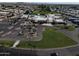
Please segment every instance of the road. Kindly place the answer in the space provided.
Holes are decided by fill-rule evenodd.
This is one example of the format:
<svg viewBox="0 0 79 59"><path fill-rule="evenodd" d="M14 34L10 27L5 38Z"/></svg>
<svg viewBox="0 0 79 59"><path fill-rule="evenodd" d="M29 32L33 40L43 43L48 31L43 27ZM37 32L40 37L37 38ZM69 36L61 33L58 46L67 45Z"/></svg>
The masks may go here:
<svg viewBox="0 0 79 59"><path fill-rule="evenodd" d="M58 57L59 56L74 56L79 55L79 46L74 46L76 47L66 48L62 49L64 48L56 49L58 48L53 49L55 48L47 49L35 49L31 48L33 49L29 48L31 49L25 48L10 48L4 47L0 47L0 53L4 53L4 54L0 54L0 56L3 55L4 57L4 55L8 56L6 55L11 56L51 56L52 53L56 53ZM5 54L6 52L8 54Z"/></svg>
<svg viewBox="0 0 79 59"><path fill-rule="evenodd" d="M77 28L73 31L69 31L64 29L62 30L57 30L60 32L64 33L64 34L72 39L78 43L79 43L79 36L78 38L79 32L79 28Z"/></svg>

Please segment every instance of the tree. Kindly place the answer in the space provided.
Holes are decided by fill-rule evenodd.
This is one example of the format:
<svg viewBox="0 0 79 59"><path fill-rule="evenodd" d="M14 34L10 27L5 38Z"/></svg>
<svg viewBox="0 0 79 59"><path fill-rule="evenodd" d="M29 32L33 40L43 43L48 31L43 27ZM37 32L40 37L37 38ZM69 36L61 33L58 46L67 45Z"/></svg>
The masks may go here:
<svg viewBox="0 0 79 59"><path fill-rule="evenodd" d="M27 10L24 14L31 14L33 12L31 10Z"/></svg>

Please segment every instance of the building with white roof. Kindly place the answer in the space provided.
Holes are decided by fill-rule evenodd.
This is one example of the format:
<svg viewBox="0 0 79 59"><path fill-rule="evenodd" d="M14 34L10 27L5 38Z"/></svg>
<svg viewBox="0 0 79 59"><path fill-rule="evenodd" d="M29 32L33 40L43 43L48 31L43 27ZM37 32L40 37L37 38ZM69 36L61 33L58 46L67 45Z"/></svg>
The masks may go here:
<svg viewBox="0 0 79 59"><path fill-rule="evenodd" d="M20 17L23 18L27 18L29 16L24 14Z"/></svg>
<svg viewBox="0 0 79 59"><path fill-rule="evenodd" d="M55 14L54 18L57 19L57 18L61 18L61 15L59 14Z"/></svg>
<svg viewBox="0 0 79 59"><path fill-rule="evenodd" d="M60 14L56 15L58 14L48 14L46 18L46 16L38 15L29 15L29 18L28 15L25 15L21 16L26 18L28 17L29 20L33 20L35 22L39 22L46 23L50 23L54 22L59 23L64 23L66 22L62 19Z"/></svg>
<svg viewBox="0 0 79 59"><path fill-rule="evenodd" d="M41 25L44 26L48 26L52 27L53 25L49 23L45 23Z"/></svg>
<svg viewBox="0 0 79 59"><path fill-rule="evenodd" d="M54 22L57 23L65 23L67 22L62 19L55 19Z"/></svg>
<svg viewBox="0 0 79 59"><path fill-rule="evenodd" d="M57 19L53 21L60 22L64 22L63 19Z"/></svg>
<svg viewBox="0 0 79 59"><path fill-rule="evenodd" d="M64 18L63 20L61 14L49 14L48 17L48 22L52 22L59 23L65 23Z"/></svg>
<svg viewBox="0 0 79 59"><path fill-rule="evenodd" d="M36 15L33 17L32 16L32 20L34 20L36 22L43 21L47 21L47 17L43 16L38 15L40 16Z"/></svg>
<svg viewBox="0 0 79 59"><path fill-rule="evenodd" d="M4 20L5 19L0 19L0 22Z"/></svg>
<svg viewBox="0 0 79 59"><path fill-rule="evenodd" d="M46 16L53 17L56 15L54 14L49 14Z"/></svg>
<svg viewBox="0 0 79 59"><path fill-rule="evenodd" d="M49 20L46 21L50 23L53 22L54 18L50 17L46 18Z"/></svg>
<svg viewBox="0 0 79 59"><path fill-rule="evenodd" d="M61 18L61 14L49 14L47 15L48 21L49 23L50 21L50 23L57 19L57 20Z"/></svg>
<svg viewBox="0 0 79 59"><path fill-rule="evenodd" d="M0 15L4 16L2 15L8 15L10 12L5 11L7 12L1 11L0 10Z"/></svg>
<svg viewBox="0 0 79 59"><path fill-rule="evenodd" d="M48 14L47 17L47 22L51 23L52 22L53 22L55 14Z"/></svg>

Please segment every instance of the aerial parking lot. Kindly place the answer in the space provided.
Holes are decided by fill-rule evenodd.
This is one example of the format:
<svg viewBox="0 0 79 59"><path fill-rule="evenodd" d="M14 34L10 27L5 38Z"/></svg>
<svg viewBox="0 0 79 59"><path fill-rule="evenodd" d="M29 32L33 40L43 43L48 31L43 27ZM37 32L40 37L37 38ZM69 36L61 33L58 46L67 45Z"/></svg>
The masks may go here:
<svg viewBox="0 0 79 59"><path fill-rule="evenodd" d="M5 39L6 40L5 38L7 38L7 39L15 40L16 41L16 40L26 40L27 41L28 39L29 38L31 41L33 39L37 40L37 41L40 40L41 37L41 34L42 34L42 28L41 25L37 25L36 28L34 26L30 26L30 24L28 25L28 24L25 25L25 23L27 23L27 22L23 21L23 19L22 20L21 19L17 22L15 24L10 24L7 22L4 23L4 22L0 23L0 40ZM35 31L38 31L35 34L33 34ZM34 35L35 37L34 38L32 37ZM31 29L33 27L33 29ZM30 33L29 31L31 31ZM36 36L35 35L36 34ZM27 37L29 37L27 38ZM31 38L33 38L31 39ZM39 39L37 40L37 39ZM17 19L18 20L18 19ZM24 23L23 23L24 22ZM22 24L22 25L21 25ZM29 28L29 29L28 29ZM34 32L33 31L34 31ZM33 35L32 35L33 34Z"/></svg>

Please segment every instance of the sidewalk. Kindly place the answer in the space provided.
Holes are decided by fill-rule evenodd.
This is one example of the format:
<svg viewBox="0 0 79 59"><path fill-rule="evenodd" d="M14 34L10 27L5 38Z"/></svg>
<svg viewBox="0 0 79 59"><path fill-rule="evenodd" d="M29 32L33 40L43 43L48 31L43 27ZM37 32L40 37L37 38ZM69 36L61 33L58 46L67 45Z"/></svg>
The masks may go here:
<svg viewBox="0 0 79 59"><path fill-rule="evenodd" d="M13 44L12 48L15 48L20 42L20 40L18 40Z"/></svg>

